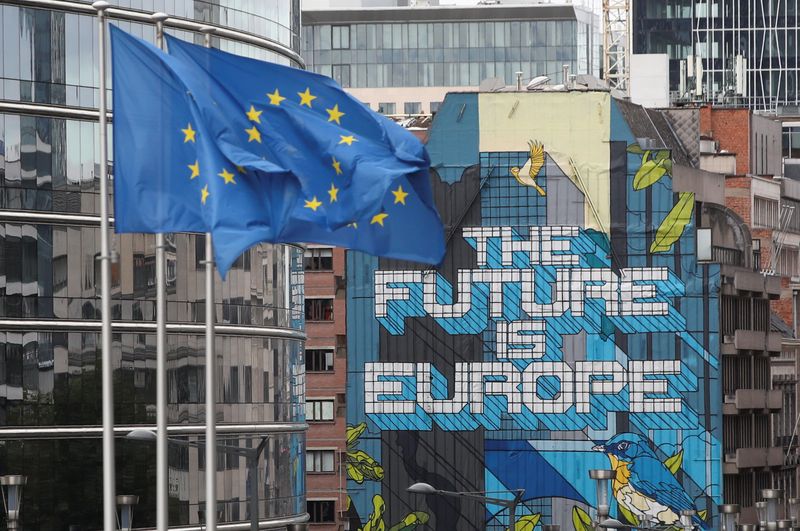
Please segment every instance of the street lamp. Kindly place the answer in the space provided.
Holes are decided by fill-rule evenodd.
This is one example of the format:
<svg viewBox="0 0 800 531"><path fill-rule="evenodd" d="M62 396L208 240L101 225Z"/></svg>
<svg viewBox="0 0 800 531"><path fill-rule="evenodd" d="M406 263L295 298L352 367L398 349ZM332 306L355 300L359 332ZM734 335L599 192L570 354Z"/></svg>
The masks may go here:
<svg viewBox="0 0 800 531"><path fill-rule="evenodd" d="M22 475L8 475L4 476L0 476L0 486L2 486L3 503L7 516L7 527L10 531L18 529L22 490L27 481L27 477Z"/></svg>
<svg viewBox="0 0 800 531"><path fill-rule="evenodd" d="M720 527L721 531L736 531L737 522L740 511L739 505L735 504L724 504L719 506L720 522Z"/></svg>
<svg viewBox="0 0 800 531"><path fill-rule="evenodd" d="M116 502L119 508L118 525L118 529L121 531L131 531L133 528L132 522L133 518L133 507L138 504L139 497L135 495L116 495Z"/></svg>
<svg viewBox="0 0 800 531"><path fill-rule="evenodd" d="M217 449L229 454L245 457L249 474L252 482L252 490L249 502L249 511L250 515L251 531L258 531L259 522L258 462L261 455L266 447L268 440L265 436L256 448L245 448L221 444L216 445ZM127 434L126 438L143 441L155 442L156 438L155 432L147 429L135 429ZM204 442L195 442L172 438L168 438L168 442L178 445L200 448L205 448Z"/></svg>
<svg viewBox="0 0 800 531"><path fill-rule="evenodd" d="M486 496L484 492L459 492L440 490L427 483L415 483L406 489L408 492L427 495L432 494L455 497L459 497L479 500L485 504L494 504L509 508L509 523L508 528L513 531L516 529L516 508L521 501L524 494L524 489L518 489L511 491L515 496L511 499L497 498Z"/></svg>
<svg viewBox="0 0 800 531"><path fill-rule="evenodd" d="M757 516L759 529L765 530L767 527L767 501L760 501L755 503L755 507Z"/></svg>
<svg viewBox="0 0 800 531"><path fill-rule="evenodd" d="M602 521L608 519L610 511L609 494L609 482L615 476L615 471L611 470L597 469L589 470L589 477L596 482L597 512L597 520Z"/></svg>
<svg viewBox="0 0 800 531"><path fill-rule="evenodd" d="M787 500L788 504L788 515L792 522L792 527L797 527L800 522L800 499L796 498L790 498Z"/></svg>

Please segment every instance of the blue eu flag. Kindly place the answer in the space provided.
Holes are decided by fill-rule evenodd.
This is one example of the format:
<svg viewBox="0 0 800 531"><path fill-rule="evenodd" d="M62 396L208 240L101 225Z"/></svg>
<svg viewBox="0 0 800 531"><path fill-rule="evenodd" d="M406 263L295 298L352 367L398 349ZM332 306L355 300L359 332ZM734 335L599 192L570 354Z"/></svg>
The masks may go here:
<svg viewBox="0 0 800 531"><path fill-rule="evenodd" d="M257 242L309 242L343 246L377 255L437 264L444 255L443 228L433 203L428 172L429 160L423 146L412 134L358 102L327 77L289 67L244 58L169 38L169 54L112 26L116 232L212 232L216 260L223 275L241 253Z"/></svg>

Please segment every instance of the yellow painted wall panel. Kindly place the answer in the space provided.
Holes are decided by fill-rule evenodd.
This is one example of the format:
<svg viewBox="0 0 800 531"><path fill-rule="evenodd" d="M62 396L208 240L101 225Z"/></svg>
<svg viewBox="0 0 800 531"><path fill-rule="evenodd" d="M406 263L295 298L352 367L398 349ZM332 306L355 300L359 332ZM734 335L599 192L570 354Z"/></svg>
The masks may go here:
<svg viewBox="0 0 800 531"><path fill-rule="evenodd" d="M587 226L607 233L610 229L609 177L611 113L610 94L606 92L512 92L479 94L479 144L481 152L528 151L528 141L537 141L544 144L544 149L587 196L585 217ZM580 178L576 178L571 162L575 165Z"/></svg>

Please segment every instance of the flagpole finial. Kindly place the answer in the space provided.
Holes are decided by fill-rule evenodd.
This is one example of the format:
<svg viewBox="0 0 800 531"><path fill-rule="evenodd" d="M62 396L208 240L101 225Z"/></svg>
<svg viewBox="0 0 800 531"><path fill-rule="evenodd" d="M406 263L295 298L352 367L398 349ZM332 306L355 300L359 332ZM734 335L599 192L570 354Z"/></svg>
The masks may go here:
<svg viewBox="0 0 800 531"><path fill-rule="evenodd" d="M100 12L104 11L110 7L110 6L109 2L103 0L99 0L92 3L92 7L96 10Z"/></svg>
<svg viewBox="0 0 800 531"><path fill-rule="evenodd" d="M150 17L153 21L158 22L163 22L169 18L169 17L170 16L163 12L155 12Z"/></svg>

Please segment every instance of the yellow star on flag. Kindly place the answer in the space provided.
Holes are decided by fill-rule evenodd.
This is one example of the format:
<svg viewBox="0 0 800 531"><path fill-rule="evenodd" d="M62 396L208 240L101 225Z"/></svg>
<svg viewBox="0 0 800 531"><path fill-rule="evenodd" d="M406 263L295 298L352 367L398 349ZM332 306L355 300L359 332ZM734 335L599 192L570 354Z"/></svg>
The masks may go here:
<svg viewBox="0 0 800 531"><path fill-rule="evenodd" d="M242 174L246 174L246 172L245 168L239 165L236 165L236 168L238 172Z"/></svg>
<svg viewBox="0 0 800 531"><path fill-rule="evenodd" d="M207 199L210 194L208 190L208 185L206 185L202 188L201 193L201 201L203 205L205 205Z"/></svg>
<svg viewBox="0 0 800 531"><path fill-rule="evenodd" d="M231 183L236 184L236 181L234 179L234 175L225 168L222 172L217 175L224 179L225 184L229 184Z"/></svg>
<svg viewBox="0 0 800 531"><path fill-rule="evenodd" d="M191 141L191 142L195 142L195 137L196 131L192 129L191 123L189 123L188 125L187 123L187 128L181 130L184 134L184 143Z"/></svg>
<svg viewBox="0 0 800 531"><path fill-rule="evenodd" d="M301 97L300 105L305 105L310 108L312 107L311 102L318 97L312 95L309 88L306 88L305 92L300 92L296 93Z"/></svg>
<svg viewBox="0 0 800 531"><path fill-rule="evenodd" d="M332 165L337 175L341 175L343 173L341 167L341 162L335 159L335 157L332 157Z"/></svg>
<svg viewBox="0 0 800 531"><path fill-rule="evenodd" d="M329 194L331 203L336 202L338 197L338 193L339 189L335 187L335 186L332 182L331 188L329 189L327 193Z"/></svg>
<svg viewBox="0 0 800 531"><path fill-rule="evenodd" d="M191 171L190 179L194 179L199 176L200 172L199 167L199 162L196 160L194 164L192 164L188 165L188 167Z"/></svg>
<svg viewBox="0 0 800 531"><path fill-rule="evenodd" d="M245 129L249 136L248 138L248 142L250 142L254 140L258 142L259 143L261 143L261 135L255 125L253 127L249 129Z"/></svg>
<svg viewBox="0 0 800 531"><path fill-rule="evenodd" d="M282 101L286 99L285 97L281 96L278 89L276 88L274 92L270 94L269 92L267 95L270 99L270 103L273 105L279 106Z"/></svg>
<svg viewBox="0 0 800 531"><path fill-rule="evenodd" d="M357 139L355 139L354 135L344 136L346 135L340 135L341 140L340 140L339 144L343 144L352 145L353 142L357 141Z"/></svg>
<svg viewBox="0 0 800 531"><path fill-rule="evenodd" d="M254 121L252 122L260 123L260 115L261 115L263 111L258 111L253 107L255 106L251 105L250 110L246 113L249 120Z"/></svg>
<svg viewBox="0 0 800 531"><path fill-rule="evenodd" d="M322 202L318 201L316 196L314 196L311 201L306 200L305 203L304 207L307 208L311 209L312 211L316 211L322 204Z"/></svg>
<svg viewBox="0 0 800 531"><path fill-rule="evenodd" d="M332 109L325 109L329 116L328 120L329 122L333 121L340 125L340 118L346 114L339 111L337 103Z"/></svg>
<svg viewBox="0 0 800 531"><path fill-rule="evenodd" d="M382 213L376 214L371 220L370 224L378 224L383 227L384 225L384 220L388 217L388 213L383 212Z"/></svg>
<svg viewBox="0 0 800 531"><path fill-rule="evenodd" d="M404 205L406 204L405 201L406 198L409 194L403 190L402 186L399 185L397 190L393 190L392 193L394 196L394 204L400 203Z"/></svg>

